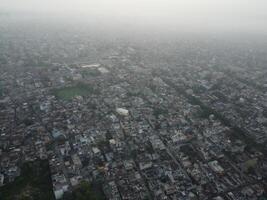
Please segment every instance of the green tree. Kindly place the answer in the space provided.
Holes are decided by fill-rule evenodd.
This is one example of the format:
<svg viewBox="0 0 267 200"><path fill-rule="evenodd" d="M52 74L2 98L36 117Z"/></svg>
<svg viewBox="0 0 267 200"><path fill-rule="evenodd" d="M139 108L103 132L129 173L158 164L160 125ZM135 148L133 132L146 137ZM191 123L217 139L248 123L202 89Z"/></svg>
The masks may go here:
<svg viewBox="0 0 267 200"><path fill-rule="evenodd" d="M63 199L66 200L101 200L105 199L103 194L102 194L100 189L98 186L94 185L91 184L85 181L82 181L74 190L71 194L66 194Z"/></svg>

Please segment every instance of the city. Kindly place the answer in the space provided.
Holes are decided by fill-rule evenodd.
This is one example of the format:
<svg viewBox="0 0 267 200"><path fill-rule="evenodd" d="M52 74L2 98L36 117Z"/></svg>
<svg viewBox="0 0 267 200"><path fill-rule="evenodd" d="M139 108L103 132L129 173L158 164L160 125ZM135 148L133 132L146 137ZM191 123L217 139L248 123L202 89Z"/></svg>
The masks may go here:
<svg viewBox="0 0 267 200"><path fill-rule="evenodd" d="M2 34L0 57L1 67L0 128L0 186L6 186L20 176L23 163L43 160L48 161L54 199L62 199L83 181L98 184L105 199L117 200L122 199L186 199L243 200L266 199L267 156L267 78L267 57L262 55L267 49L257 50L257 46L248 46L247 52L242 52L238 46L214 49L219 44L177 41L177 45L160 44L152 40L141 44L137 41L129 43L122 40L103 43L89 38L81 33L77 36L70 32L60 36L62 41L55 36L49 36L47 32L37 36L20 33L21 37L15 37L17 32Z"/></svg>

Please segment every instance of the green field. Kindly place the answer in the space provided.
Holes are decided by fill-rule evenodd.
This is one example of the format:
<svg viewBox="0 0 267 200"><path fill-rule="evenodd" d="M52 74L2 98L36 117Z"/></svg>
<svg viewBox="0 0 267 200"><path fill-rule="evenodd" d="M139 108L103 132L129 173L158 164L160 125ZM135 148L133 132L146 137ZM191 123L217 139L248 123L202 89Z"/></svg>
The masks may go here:
<svg viewBox="0 0 267 200"><path fill-rule="evenodd" d="M78 96L87 96L91 94L95 94L96 92L94 88L89 85L84 84L80 83L74 86L71 86L57 89L53 90L53 93L57 98L65 100L71 100L73 97Z"/></svg>
<svg viewBox="0 0 267 200"><path fill-rule="evenodd" d="M0 188L0 199L3 200L54 200L54 197L52 187L52 182L50 176L50 172L49 165L47 160L39 160L32 162L28 162L23 165L21 169L21 175L15 179L15 181Z"/></svg>

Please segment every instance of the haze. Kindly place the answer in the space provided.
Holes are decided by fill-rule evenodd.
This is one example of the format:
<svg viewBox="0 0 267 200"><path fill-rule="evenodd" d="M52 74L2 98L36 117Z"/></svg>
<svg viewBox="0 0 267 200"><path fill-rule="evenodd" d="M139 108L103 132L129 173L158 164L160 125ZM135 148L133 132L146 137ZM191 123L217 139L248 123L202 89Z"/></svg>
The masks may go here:
<svg viewBox="0 0 267 200"><path fill-rule="evenodd" d="M238 32L239 31L253 33L267 33L266 25L267 15L265 10L267 6L267 2L263 0L45 0L1 0L1 10L5 12L28 14L48 17L52 17L56 19L68 19L79 20L80 22L93 21L98 21L120 25L127 24L133 26L137 26L147 27L151 26L163 29L181 30L208 31Z"/></svg>

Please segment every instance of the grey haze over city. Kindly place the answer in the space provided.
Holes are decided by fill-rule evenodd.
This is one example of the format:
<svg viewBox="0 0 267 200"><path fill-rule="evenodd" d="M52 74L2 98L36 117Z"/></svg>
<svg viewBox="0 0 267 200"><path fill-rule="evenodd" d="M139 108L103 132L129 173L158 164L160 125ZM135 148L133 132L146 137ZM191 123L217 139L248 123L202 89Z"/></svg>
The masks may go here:
<svg viewBox="0 0 267 200"><path fill-rule="evenodd" d="M267 4L266 0L45 0L1 0L1 11L24 14L33 18L40 17L44 17L47 21L63 19L68 20L76 20L84 23L89 22L99 21L106 24L124 25L128 26L151 27L175 31L181 31L220 32L262 32L266 33L267 29L266 26L267 14L266 10Z"/></svg>

